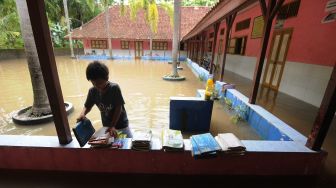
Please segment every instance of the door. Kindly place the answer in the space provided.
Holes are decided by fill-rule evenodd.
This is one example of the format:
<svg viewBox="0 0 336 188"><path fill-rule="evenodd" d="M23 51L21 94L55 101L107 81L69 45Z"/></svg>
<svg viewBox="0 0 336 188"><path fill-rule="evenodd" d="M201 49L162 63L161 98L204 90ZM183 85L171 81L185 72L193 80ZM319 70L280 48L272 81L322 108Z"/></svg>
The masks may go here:
<svg viewBox="0 0 336 188"><path fill-rule="evenodd" d="M282 76L286 60L288 50L293 30L292 28L288 28L290 29L286 29L278 30L274 31L271 44L271 47L268 55L267 62L263 79L263 83L262 86L273 90L277 92L278 91Z"/></svg>
<svg viewBox="0 0 336 188"><path fill-rule="evenodd" d="M141 58L142 55L143 57L143 42L141 41L135 41L135 58Z"/></svg>

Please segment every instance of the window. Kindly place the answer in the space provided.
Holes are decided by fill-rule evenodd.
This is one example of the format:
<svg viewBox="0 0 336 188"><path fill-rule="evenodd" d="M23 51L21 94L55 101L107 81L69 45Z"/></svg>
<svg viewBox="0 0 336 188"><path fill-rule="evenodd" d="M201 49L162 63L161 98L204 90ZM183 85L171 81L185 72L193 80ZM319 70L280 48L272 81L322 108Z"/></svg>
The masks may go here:
<svg viewBox="0 0 336 188"><path fill-rule="evenodd" d="M244 55L245 53L245 51L247 38L246 36L244 37L242 37L230 39L228 49L228 53L233 54Z"/></svg>
<svg viewBox="0 0 336 188"><path fill-rule="evenodd" d="M264 20L263 16L259 16L254 18L253 26L251 34L251 38L253 39L262 37L263 34Z"/></svg>
<svg viewBox="0 0 336 188"><path fill-rule="evenodd" d="M160 42L156 41L152 43L152 49L155 50L167 50L168 48L168 43L166 42Z"/></svg>
<svg viewBox="0 0 336 188"><path fill-rule="evenodd" d="M224 35L225 31L224 27L223 29L220 30L220 35Z"/></svg>
<svg viewBox="0 0 336 188"><path fill-rule="evenodd" d="M277 20L284 20L292 17L296 17L297 16L300 5L300 0L295 0L297 1L294 1L290 3L288 3L282 6L279 11L277 18Z"/></svg>
<svg viewBox="0 0 336 188"><path fill-rule="evenodd" d="M121 49L129 49L129 41L121 41Z"/></svg>
<svg viewBox="0 0 336 188"><path fill-rule="evenodd" d="M223 39L220 39L219 42L218 53L219 55L222 54L223 48Z"/></svg>
<svg viewBox="0 0 336 188"><path fill-rule="evenodd" d="M209 34L209 38L213 38L214 36L214 32L212 32Z"/></svg>
<svg viewBox="0 0 336 188"><path fill-rule="evenodd" d="M107 41L105 40L91 40L91 48L98 49L107 49Z"/></svg>
<svg viewBox="0 0 336 188"><path fill-rule="evenodd" d="M210 41L208 43L208 52L212 52L212 43L214 42Z"/></svg>
<svg viewBox="0 0 336 188"><path fill-rule="evenodd" d="M249 19L246 19L237 23L236 26L235 31L240 31L246 29L248 29L250 25L250 22L251 18L247 18Z"/></svg>

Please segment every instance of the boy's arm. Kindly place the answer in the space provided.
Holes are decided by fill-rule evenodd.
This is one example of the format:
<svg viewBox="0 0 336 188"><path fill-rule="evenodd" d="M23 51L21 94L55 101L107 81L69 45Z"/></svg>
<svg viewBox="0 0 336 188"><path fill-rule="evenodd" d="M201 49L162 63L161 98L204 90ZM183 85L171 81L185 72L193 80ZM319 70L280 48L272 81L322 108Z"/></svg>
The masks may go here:
<svg viewBox="0 0 336 188"><path fill-rule="evenodd" d="M106 132L110 132L110 136L111 135L115 137L118 135L116 135L116 131L115 127L120 117L122 109L122 105L117 105L119 106L116 106L113 114L112 115L111 127L106 130Z"/></svg>
<svg viewBox="0 0 336 188"><path fill-rule="evenodd" d="M81 113L77 119L77 123L78 122L84 119L86 114L90 112L91 110L91 108L84 107Z"/></svg>

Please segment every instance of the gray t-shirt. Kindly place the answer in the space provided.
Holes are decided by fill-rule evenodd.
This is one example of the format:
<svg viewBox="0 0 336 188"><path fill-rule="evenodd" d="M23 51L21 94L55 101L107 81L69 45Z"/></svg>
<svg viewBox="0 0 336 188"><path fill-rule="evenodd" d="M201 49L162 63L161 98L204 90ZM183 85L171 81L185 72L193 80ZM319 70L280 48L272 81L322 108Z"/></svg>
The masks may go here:
<svg viewBox="0 0 336 188"><path fill-rule="evenodd" d="M111 127L112 118L112 114L113 114L115 110L115 106L121 105L122 109L121 114L117 123L115 127L116 129L120 129L128 127L128 120L125 108L124 107L125 102L122 96L121 91L118 85L119 84L113 83L108 81L108 86L107 84L106 93L102 94L94 87L90 88L85 104L84 104L86 108L92 108L95 103L99 109L101 113L101 117L103 126L107 127Z"/></svg>

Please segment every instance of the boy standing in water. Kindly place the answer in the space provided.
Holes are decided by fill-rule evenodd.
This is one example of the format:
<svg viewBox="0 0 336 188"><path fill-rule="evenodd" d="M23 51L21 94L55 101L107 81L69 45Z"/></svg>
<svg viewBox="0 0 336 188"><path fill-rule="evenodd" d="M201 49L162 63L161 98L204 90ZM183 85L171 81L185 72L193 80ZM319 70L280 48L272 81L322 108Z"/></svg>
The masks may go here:
<svg viewBox="0 0 336 188"><path fill-rule="evenodd" d="M86 70L86 78L94 85L89 90L85 104L83 109L77 120L78 121L85 119L85 115L90 112L94 104L100 109L102 123L104 127L110 127L106 130L113 136L117 136L116 130L120 131L124 134L126 134L128 138L132 138L132 134L130 130L126 111L124 107L125 103L118 84L108 81L109 73L107 66L102 63L98 61L94 61L89 64Z"/></svg>

